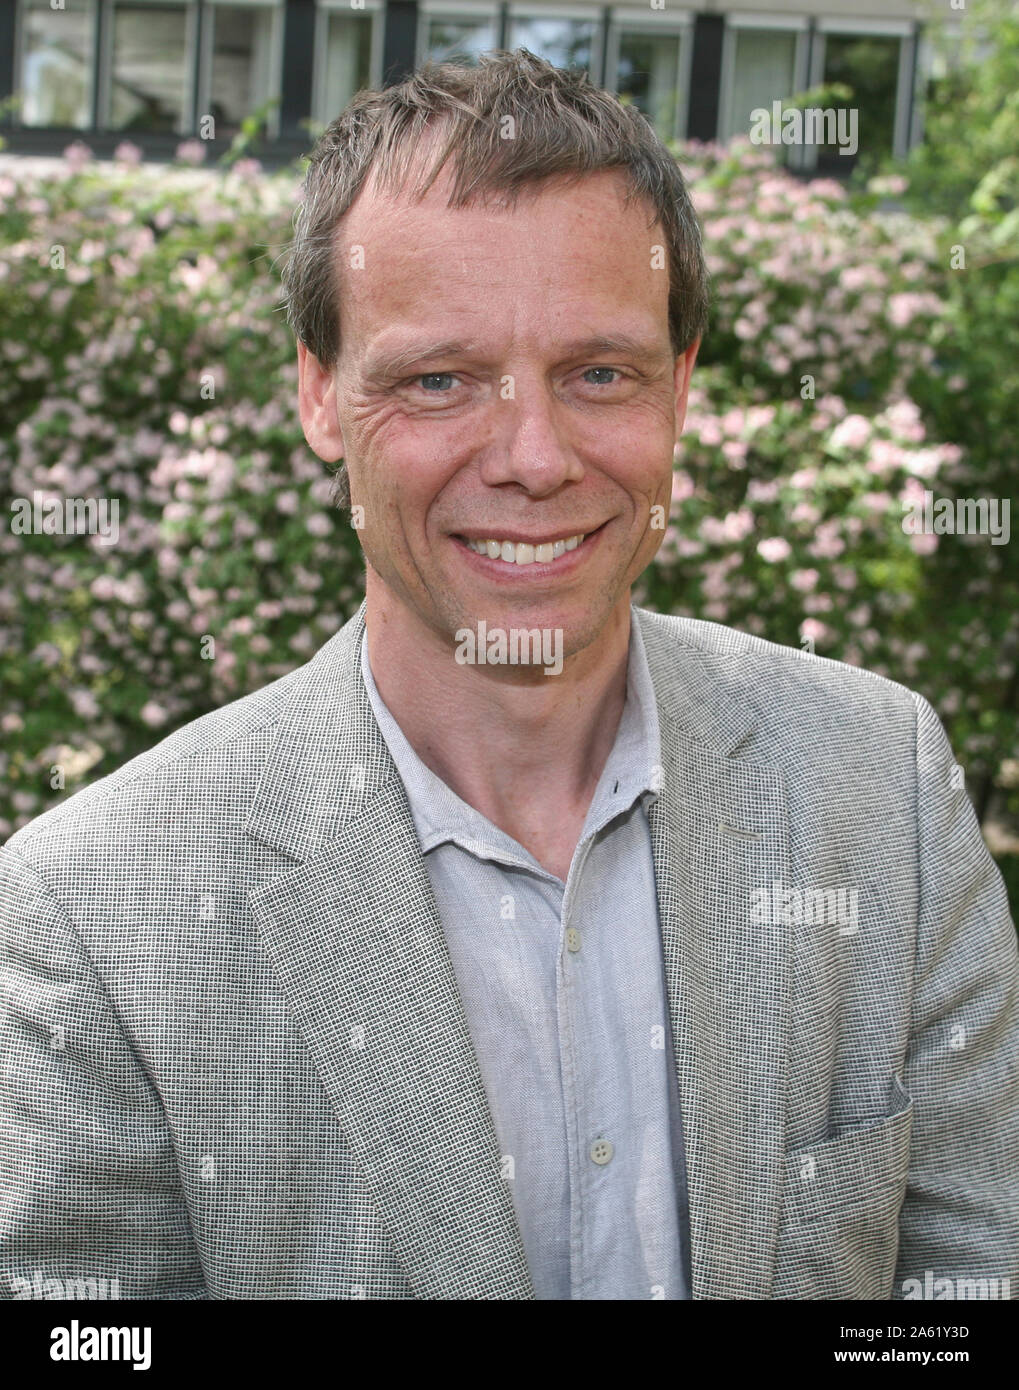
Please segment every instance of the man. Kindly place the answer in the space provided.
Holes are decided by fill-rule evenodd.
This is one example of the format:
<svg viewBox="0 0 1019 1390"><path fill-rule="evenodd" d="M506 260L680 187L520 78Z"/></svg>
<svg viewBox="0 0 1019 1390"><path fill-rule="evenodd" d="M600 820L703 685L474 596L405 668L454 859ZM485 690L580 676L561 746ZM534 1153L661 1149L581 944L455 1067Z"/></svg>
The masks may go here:
<svg viewBox="0 0 1019 1390"><path fill-rule="evenodd" d="M9 1296L28 1297L48 1280L117 1277L124 1298L802 1299L931 1297L931 1278L1005 1297L1019 1270L1017 952L1002 882L982 841L940 724L925 700L890 681L711 624L634 609L629 590L657 550L708 296L696 225L677 166L635 110L521 51L468 72L444 66L354 102L318 145L285 282L299 350L301 421L312 449L343 472L366 561L366 605L304 668L188 727L16 834L2 854L7 995L3 1273Z"/></svg>

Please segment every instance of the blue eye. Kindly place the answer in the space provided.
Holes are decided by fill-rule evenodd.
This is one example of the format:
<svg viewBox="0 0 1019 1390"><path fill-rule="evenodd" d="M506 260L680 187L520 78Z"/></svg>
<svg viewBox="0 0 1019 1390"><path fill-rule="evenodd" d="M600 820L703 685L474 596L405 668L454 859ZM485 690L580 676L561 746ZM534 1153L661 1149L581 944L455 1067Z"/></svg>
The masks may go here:
<svg viewBox="0 0 1019 1390"><path fill-rule="evenodd" d="M431 373L420 376L417 380L423 383L431 381L447 381L451 382L453 379L453 374L449 373ZM436 390L441 391L451 389L448 387L440 387ZM428 390L433 389L426 386L422 389Z"/></svg>
<svg viewBox="0 0 1019 1390"><path fill-rule="evenodd" d="M585 378L593 372L599 372L613 374L617 374L617 369L602 367L587 369L584 374ZM614 384L610 382L597 382L591 384Z"/></svg>

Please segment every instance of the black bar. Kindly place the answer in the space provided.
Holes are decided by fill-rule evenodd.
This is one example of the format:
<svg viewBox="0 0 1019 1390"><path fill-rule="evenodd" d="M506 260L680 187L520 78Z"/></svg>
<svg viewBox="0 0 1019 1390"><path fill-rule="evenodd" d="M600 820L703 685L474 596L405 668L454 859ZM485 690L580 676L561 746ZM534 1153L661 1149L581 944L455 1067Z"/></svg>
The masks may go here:
<svg viewBox="0 0 1019 1390"><path fill-rule="evenodd" d="M213 17L204 0L197 0L195 12L194 37L194 48L191 79L191 95L190 112L186 121L186 131L193 135L199 134L199 119L208 113L199 111L202 75L202 54L205 27L213 22Z"/></svg>
<svg viewBox="0 0 1019 1390"><path fill-rule="evenodd" d="M16 8L13 4L0 7L0 102L12 96L15 89L15 60L14 56L15 46ZM12 112L5 108L2 119L4 125L12 124Z"/></svg>
<svg viewBox="0 0 1019 1390"><path fill-rule="evenodd" d="M91 107L89 124L92 132L100 130L102 93L101 82L105 54L108 71L112 72L113 20L112 7L103 0L96 0L94 14L93 38Z"/></svg>
<svg viewBox="0 0 1019 1390"><path fill-rule="evenodd" d="M386 6L382 65L384 86L396 85L413 72L415 67L418 12L416 0L390 0Z"/></svg>
<svg viewBox="0 0 1019 1390"><path fill-rule="evenodd" d="M908 83L908 97L906 127L906 154L913 146L912 135L918 99L917 92L917 87L919 72L919 54L924 32L924 25L918 21L914 21L912 28L912 49Z"/></svg>
<svg viewBox="0 0 1019 1390"><path fill-rule="evenodd" d="M600 25L601 52L600 57L600 86L604 89L610 89L609 75L607 69L609 49L609 36L612 12L611 6L602 7Z"/></svg>
<svg viewBox="0 0 1019 1390"><path fill-rule="evenodd" d="M309 141L309 132L300 124L311 117L311 103L316 10L314 0L287 0L284 18L283 50L280 104L280 136Z"/></svg>
<svg viewBox="0 0 1019 1390"><path fill-rule="evenodd" d="M4 154L34 156L59 157L67 146L75 140L85 140L97 160L111 159L117 146L126 139L142 148L145 162L171 163L182 137L175 131L168 132L105 130L98 131L68 127L16 127L4 131ZM312 142L308 130L301 130L297 136L268 140L256 147L257 158L266 169L284 168L310 150ZM229 149L231 140L224 138L205 142L207 163L211 164Z"/></svg>
<svg viewBox="0 0 1019 1390"><path fill-rule="evenodd" d="M703 141L717 140L725 22L723 16L711 14L696 14L694 28L687 137Z"/></svg>

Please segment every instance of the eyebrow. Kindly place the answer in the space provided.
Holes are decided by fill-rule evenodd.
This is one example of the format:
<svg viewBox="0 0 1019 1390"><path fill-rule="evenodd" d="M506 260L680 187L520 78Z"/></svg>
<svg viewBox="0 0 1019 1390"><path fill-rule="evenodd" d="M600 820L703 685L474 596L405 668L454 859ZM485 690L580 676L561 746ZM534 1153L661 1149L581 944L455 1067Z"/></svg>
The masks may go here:
<svg viewBox="0 0 1019 1390"><path fill-rule="evenodd" d="M411 345L403 350L370 358L367 367L370 376L396 377L416 363L436 358L460 356L467 358L478 351L477 343L456 339L438 341ZM609 335L595 335L563 345L562 356L569 359L591 355L618 354L650 365L661 361L661 350L642 340L625 333L617 333Z"/></svg>

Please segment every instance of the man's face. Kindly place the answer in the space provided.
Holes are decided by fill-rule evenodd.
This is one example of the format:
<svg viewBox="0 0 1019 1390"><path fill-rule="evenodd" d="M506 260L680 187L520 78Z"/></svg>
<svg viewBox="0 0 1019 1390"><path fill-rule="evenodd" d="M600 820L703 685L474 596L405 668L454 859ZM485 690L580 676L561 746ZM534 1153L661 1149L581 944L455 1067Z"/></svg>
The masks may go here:
<svg viewBox="0 0 1019 1390"><path fill-rule="evenodd" d="M569 185L557 180L521 194L516 207L446 208L450 178L445 170L420 203L364 189L339 225L336 241L341 280L341 357L332 375L299 347L301 417L309 444L325 460L346 459L353 506L365 508L361 538L372 586L413 630L429 629L451 645L461 628L560 628L566 657L596 641L660 546L670 505L673 449L681 430L697 344L675 359L668 334L668 271L660 266L665 236L640 202L622 207L622 176L608 171ZM490 540L534 545L536 560L507 545L495 559L468 544Z"/></svg>

